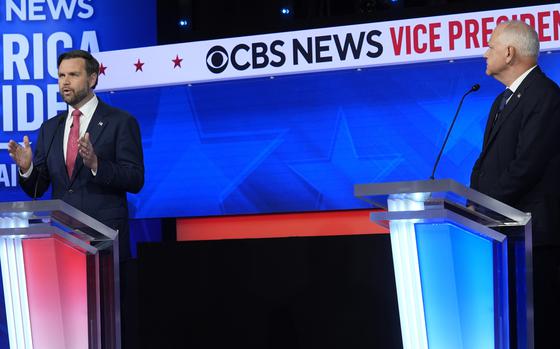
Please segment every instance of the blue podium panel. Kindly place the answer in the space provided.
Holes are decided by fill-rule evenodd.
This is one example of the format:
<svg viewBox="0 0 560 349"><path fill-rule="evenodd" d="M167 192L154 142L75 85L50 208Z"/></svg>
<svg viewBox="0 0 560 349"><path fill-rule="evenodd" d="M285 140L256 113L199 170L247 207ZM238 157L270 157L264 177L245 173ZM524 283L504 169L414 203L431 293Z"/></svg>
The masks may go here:
<svg viewBox="0 0 560 349"><path fill-rule="evenodd" d="M496 266L502 263L502 258L494 253L495 246L500 244L450 222L443 223L419 223L415 224L418 258L428 342L429 349L464 348L488 348L503 347L504 341L507 337L498 338L503 331L507 331L507 321L503 322L499 320L508 318L502 313L508 309L500 306L499 302L495 302L495 295L503 295L504 280L495 279L494 267L503 268L508 266Z"/></svg>
<svg viewBox="0 0 560 349"><path fill-rule="evenodd" d="M452 180L429 180L423 181L360 184L355 186L355 195L385 210L372 213L371 220L389 226L402 336L404 349L474 349L485 348L506 349L510 347L510 341L515 341L520 349L533 349L531 249L532 239L530 215L517 210L485 195L463 186ZM509 301L510 293L512 297L511 313Z"/></svg>

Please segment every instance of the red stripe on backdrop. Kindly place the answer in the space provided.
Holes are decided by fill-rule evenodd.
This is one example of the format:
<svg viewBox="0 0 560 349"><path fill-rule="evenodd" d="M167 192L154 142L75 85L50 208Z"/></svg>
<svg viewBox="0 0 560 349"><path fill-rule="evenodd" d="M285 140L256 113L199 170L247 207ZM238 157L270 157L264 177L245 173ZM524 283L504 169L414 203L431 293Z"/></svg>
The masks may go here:
<svg viewBox="0 0 560 349"><path fill-rule="evenodd" d="M335 211L279 214L206 217L182 218L177 220L177 241L219 240L228 239L263 238L348 235L387 234L389 230L370 221L370 214L375 210L350 210L348 211Z"/></svg>

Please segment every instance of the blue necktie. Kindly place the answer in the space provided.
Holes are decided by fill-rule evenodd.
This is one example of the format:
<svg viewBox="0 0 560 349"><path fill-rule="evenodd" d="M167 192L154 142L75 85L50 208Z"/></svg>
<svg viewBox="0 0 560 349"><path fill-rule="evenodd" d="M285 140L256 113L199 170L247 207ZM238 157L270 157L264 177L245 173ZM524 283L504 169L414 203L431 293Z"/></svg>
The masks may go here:
<svg viewBox="0 0 560 349"><path fill-rule="evenodd" d="M493 124L495 124L497 121L499 117L499 116L505 107L509 98L512 96L513 92L508 88L503 92L501 101L500 102L500 106L499 104L498 110L494 118L494 120Z"/></svg>

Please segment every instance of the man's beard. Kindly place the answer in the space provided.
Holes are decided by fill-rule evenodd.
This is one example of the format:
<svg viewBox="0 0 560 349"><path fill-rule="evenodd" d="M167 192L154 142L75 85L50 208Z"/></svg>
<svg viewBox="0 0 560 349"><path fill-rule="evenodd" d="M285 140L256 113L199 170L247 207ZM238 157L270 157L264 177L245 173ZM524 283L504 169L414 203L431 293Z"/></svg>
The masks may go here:
<svg viewBox="0 0 560 349"><path fill-rule="evenodd" d="M62 91L60 91L64 101L68 104L73 106L77 104L87 97L88 93L87 90L83 89L82 90L74 91L74 93L69 95L68 97L65 96Z"/></svg>

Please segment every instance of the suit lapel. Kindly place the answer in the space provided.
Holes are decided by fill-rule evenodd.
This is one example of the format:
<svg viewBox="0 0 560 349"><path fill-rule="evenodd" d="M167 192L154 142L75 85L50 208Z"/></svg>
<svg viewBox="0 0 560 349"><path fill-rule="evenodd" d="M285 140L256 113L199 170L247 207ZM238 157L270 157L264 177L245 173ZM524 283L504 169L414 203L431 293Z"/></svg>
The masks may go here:
<svg viewBox="0 0 560 349"><path fill-rule="evenodd" d="M484 134L483 147L485 149L488 143L488 142L492 129L493 120L497 112L499 104L502 94L500 94L495 100L491 108L491 110L487 119L487 122Z"/></svg>
<svg viewBox="0 0 560 349"><path fill-rule="evenodd" d="M109 120L106 117L107 113L107 109L106 109L104 104L99 100L98 106L88 126L87 131L90 136L90 140L94 148L104 130L105 130L107 124Z"/></svg>
<svg viewBox="0 0 560 349"><path fill-rule="evenodd" d="M107 113L107 109L105 104L99 99L98 105L94 113L86 131L90 136L90 140L93 146L94 150L97 142L105 128L108 121L106 117ZM71 180L71 184L77 177L79 172L84 166L82 157L78 154L75 165Z"/></svg>
<svg viewBox="0 0 560 349"><path fill-rule="evenodd" d="M505 122L507 122L508 118L517 107L524 93L524 89L521 85L512 96L506 105L504 109L498 118L490 134L489 140L493 139L500 129Z"/></svg>
<svg viewBox="0 0 560 349"><path fill-rule="evenodd" d="M67 184L69 182L69 178L67 172L65 159L64 148L64 134L66 121L68 113L66 112L60 115L61 121L57 122L57 126L54 132L55 132L54 137L51 153L55 160L55 164L54 165L58 168L60 172L65 174L64 178Z"/></svg>

